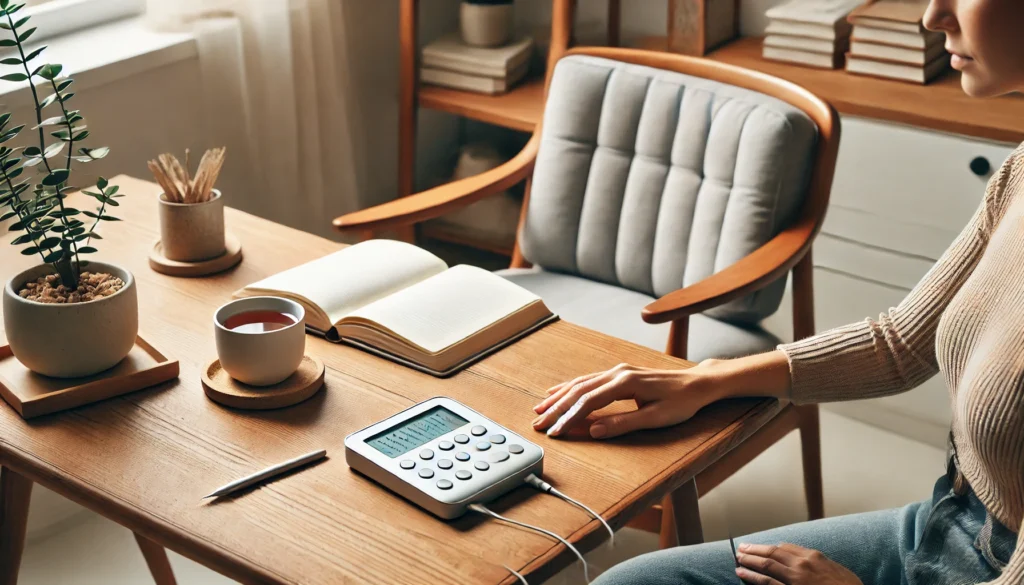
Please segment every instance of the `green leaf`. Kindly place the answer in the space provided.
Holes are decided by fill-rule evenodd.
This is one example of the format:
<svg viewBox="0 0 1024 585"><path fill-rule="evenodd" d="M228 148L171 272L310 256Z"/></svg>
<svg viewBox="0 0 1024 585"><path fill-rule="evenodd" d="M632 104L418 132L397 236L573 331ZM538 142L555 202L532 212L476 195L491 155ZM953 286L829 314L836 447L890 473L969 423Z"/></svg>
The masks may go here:
<svg viewBox="0 0 1024 585"><path fill-rule="evenodd" d="M90 134L88 130L83 130L72 137L72 141L81 141L86 139Z"/></svg>
<svg viewBox="0 0 1024 585"><path fill-rule="evenodd" d="M91 159L96 160L101 159L107 156L110 151L109 147L102 147L92 148L92 149L83 147L78 151ZM105 187L99 187L102 189Z"/></svg>
<svg viewBox="0 0 1024 585"><path fill-rule="evenodd" d="M62 70L62 65L58 64L46 64L40 68L38 75L44 79L53 80L59 75Z"/></svg>
<svg viewBox="0 0 1024 585"><path fill-rule="evenodd" d="M65 235L65 237L75 237L84 234L86 229L80 226L75 228L68 231Z"/></svg>
<svg viewBox="0 0 1024 585"><path fill-rule="evenodd" d="M20 9L24 8L25 4L21 4L16 4L9 7L6 11L9 14L13 14L20 10Z"/></svg>
<svg viewBox="0 0 1024 585"><path fill-rule="evenodd" d="M24 126L22 125L11 129L7 131L0 135L0 143L4 143L17 136L18 134Z"/></svg>
<svg viewBox="0 0 1024 585"><path fill-rule="evenodd" d="M17 212L13 211L4 214L4 215L0 216L0 222L2 222L17 216Z"/></svg>
<svg viewBox="0 0 1024 585"><path fill-rule="evenodd" d="M60 92L64 91L68 87L75 81L70 78L64 80L57 84L57 91Z"/></svg>
<svg viewBox="0 0 1024 585"><path fill-rule="evenodd" d="M58 97L57 94L51 94L43 99L40 103L40 110L50 105L56 101Z"/></svg>
<svg viewBox="0 0 1024 585"><path fill-rule="evenodd" d="M34 27L18 35L18 40L23 43L38 29Z"/></svg>
<svg viewBox="0 0 1024 585"><path fill-rule="evenodd" d="M90 238L100 240L104 239L98 233L90 231L84 234Z"/></svg>
<svg viewBox="0 0 1024 585"><path fill-rule="evenodd" d="M11 118L12 114L10 113L5 113L1 115L0 116L0 129L3 129L7 124Z"/></svg>
<svg viewBox="0 0 1024 585"><path fill-rule="evenodd" d="M25 16L14 23L14 27L15 29L20 28L29 21L31 17L29 16Z"/></svg>
<svg viewBox="0 0 1024 585"><path fill-rule="evenodd" d="M57 169L50 173L42 180L42 184L46 186L56 186L66 182L69 177L70 173L67 169Z"/></svg>
<svg viewBox="0 0 1024 585"><path fill-rule="evenodd" d="M71 99L75 94L74 92L68 92L70 93L62 94L61 99L61 103L65 103Z"/></svg>
<svg viewBox="0 0 1024 585"><path fill-rule="evenodd" d="M104 199L107 205L115 207L121 205L114 199L109 197Z"/></svg>
<svg viewBox="0 0 1024 585"><path fill-rule="evenodd" d="M53 252L52 252L44 257L44 262L49 263L53 263L58 262L63 259L64 255L63 249L59 249Z"/></svg>
<svg viewBox="0 0 1024 585"><path fill-rule="evenodd" d="M40 248L33 246L23 249L21 252L22 255L30 256L36 254L40 252Z"/></svg>
<svg viewBox="0 0 1024 585"><path fill-rule="evenodd" d="M53 143L47 146L43 156L48 159L53 157L60 153L65 147L65 143L61 142Z"/></svg>
<svg viewBox="0 0 1024 585"><path fill-rule="evenodd" d="M5 39L0 39L0 47L13 47L17 46L17 40L11 39L3 38Z"/></svg>
<svg viewBox="0 0 1024 585"><path fill-rule="evenodd" d="M13 245L20 245L32 242L34 237L30 234L24 234L14 239L11 243Z"/></svg>
<svg viewBox="0 0 1024 585"><path fill-rule="evenodd" d="M37 129L41 127L48 126L59 125L65 122L64 116L60 115L45 119L37 125L32 128Z"/></svg>
<svg viewBox="0 0 1024 585"><path fill-rule="evenodd" d="M10 5L10 0L0 0L0 9L7 10Z"/></svg>
<svg viewBox="0 0 1024 585"><path fill-rule="evenodd" d="M40 248L52 248L57 246L60 244L61 238L53 237L48 237L43 240L38 244Z"/></svg>
<svg viewBox="0 0 1024 585"><path fill-rule="evenodd" d="M79 247L77 251L80 254L89 254L98 252L97 248L90 246Z"/></svg>
<svg viewBox="0 0 1024 585"><path fill-rule="evenodd" d="M27 156L38 156L42 153L38 146L30 146L23 149L23 154Z"/></svg>
<svg viewBox="0 0 1024 585"><path fill-rule="evenodd" d="M99 215L91 211L85 210L87 211L83 211L83 214L88 217L91 218L95 219L99 219Z"/></svg>
<svg viewBox="0 0 1024 585"><path fill-rule="evenodd" d="M4 171L8 170L12 167L16 166L20 162L21 158L11 158L13 159L8 159L3 162L2 167Z"/></svg>
<svg viewBox="0 0 1024 585"><path fill-rule="evenodd" d="M12 57L4 58L4 59L0 60L0 64L18 66L22 64L21 58Z"/></svg>
<svg viewBox="0 0 1024 585"><path fill-rule="evenodd" d="M0 76L0 78L7 81L18 82L24 81L28 79L28 76L23 73L12 73L6 75Z"/></svg>
<svg viewBox="0 0 1024 585"><path fill-rule="evenodd" d="M28 54L25 59L25 62L28 62L32 60L36 57L40 55L47 47L43 46ZM26 18L22 20L27 20L27 16Z"/></svg>
<svg viewBox="0 0 1024 585"><path fill-rule="evenodd" d="M14 223L9 226L8 231L14 232L17 231L21 231L25 229L24 221L19 221Z"/></svg>
<svg viewBox="0 0 1024 585"><path fill-rule="evenodd" d="M6 179L12 179L16 178L21 175L23 171L23 167L19 167L12 170L6 174Z"/></svg>
<svg viewBox="0 0 1024 585"><path fill-rule="evenodd" d="M108 215L103 215L98 218L104 221L121 221L121 219L120 218Z"/></svg>
<svg viewBox="0 0 1024 585"><path fill-rule="evenodd" d="M10 24L6 22L0 22L0 29L9 30L13 29L12 28Z"/></svg>
<svg viewBox="0 0 1024 585"><path fill-rule="evenodd" d="M106 189L109 183L108 180L103 177L99 177L96 184L99 189L104 190Z"/></svg>

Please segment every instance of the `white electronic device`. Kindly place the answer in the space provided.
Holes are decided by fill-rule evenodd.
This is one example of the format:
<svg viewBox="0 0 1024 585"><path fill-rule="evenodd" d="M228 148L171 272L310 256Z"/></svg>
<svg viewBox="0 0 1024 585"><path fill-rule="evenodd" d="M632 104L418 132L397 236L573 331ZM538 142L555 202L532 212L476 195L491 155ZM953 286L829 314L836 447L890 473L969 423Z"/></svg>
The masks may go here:
<svg viewBox="0 0 1024 585"><path fill-rule="evenodd" d="M464 514L470 504L487 502L524 483L525 478L532 474L541 475L544 453L542 448L451 398L435 397L413 406L380 422L348 435L345 440L346 460L350 467L441 518L452 519Z"/></svg>

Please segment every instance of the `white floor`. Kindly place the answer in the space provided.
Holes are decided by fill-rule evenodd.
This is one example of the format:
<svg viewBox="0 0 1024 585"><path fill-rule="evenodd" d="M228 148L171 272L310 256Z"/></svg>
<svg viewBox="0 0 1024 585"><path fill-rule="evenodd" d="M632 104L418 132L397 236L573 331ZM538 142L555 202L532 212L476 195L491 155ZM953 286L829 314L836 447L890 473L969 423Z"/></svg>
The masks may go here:
<svg viewBox="0 0 1024 585"><path fill-rule="evenodd" d="M943 471L943 451L825 411L822 417L826 513L830 516L894 507L929 497L932 483ZM90 512L82 511L72 518L55 525L50 522L55 507L52 499L34 498L31 525L40 527L30 539L23 559L20 585L135 585L153 583L130 532ZM722 539L730 530L737 535L804 520L806 515L800 471L799 442L796 434L792 434L700 501L705 537L709 540ZM657 536L627 529L618 535L614 549L603 546L588 555L594 569L607 568L618 561L657 548ZM170 558L180 585L221 585L233 582L172 553ZM556 585L583 584L582 572L574 566L549 582Z"/></svg>

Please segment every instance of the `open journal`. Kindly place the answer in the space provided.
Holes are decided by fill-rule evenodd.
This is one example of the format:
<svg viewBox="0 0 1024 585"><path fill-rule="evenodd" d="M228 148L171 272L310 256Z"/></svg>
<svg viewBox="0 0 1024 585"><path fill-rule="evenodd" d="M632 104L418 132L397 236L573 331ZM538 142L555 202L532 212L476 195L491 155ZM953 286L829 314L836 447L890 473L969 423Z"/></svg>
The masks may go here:
<svg viewBox="0 0 1024 585"><path fill-rule="evenodd" d="M449 268L441 259L414 245L388 240L369 240L280 273L245 287L234 294L235 298L266 295L290 298L305 307L307 329L334 342L345 342L437 376L446 376L557 318L536 295L486 270L466 265Z"/></svg>

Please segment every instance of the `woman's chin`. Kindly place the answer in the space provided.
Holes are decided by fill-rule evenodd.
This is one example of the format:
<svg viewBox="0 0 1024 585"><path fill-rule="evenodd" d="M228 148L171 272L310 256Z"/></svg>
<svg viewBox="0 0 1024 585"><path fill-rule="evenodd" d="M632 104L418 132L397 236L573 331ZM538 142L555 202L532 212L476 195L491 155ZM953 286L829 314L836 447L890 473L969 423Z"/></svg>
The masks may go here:
<svg viewBox="0 0 1024 585"><path fill-rule="evenodd" d="M961 78L961 85L963 90L968 96L978 98L985 98L994 97L1008 92L1000 88L988 80L983 79L971 71L964 71Z"/></svg>

